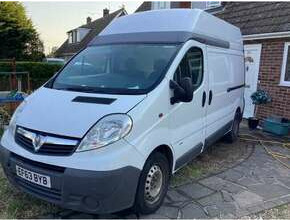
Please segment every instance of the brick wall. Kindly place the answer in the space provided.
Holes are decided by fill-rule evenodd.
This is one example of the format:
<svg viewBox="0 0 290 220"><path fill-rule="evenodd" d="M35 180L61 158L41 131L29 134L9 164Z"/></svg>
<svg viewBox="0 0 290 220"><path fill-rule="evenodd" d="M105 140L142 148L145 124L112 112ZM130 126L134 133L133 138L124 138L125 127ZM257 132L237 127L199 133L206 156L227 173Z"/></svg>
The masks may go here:
<svg viewBox="0 0 290 220"><path fill-rule="evenodd" d="M255 41L247 41L243 43L246 44L261 43L262 45L259 78L259 82L258 87L268 92L272 98L272 102L268 104L259 106L257 108L257 116L263 118L268 116L275 115L285 117L290 119L290 87L282 86L279 85L282 65L283 60L284 44L286 41L290 42L290 38L288 39L284 38L282 39L274 39Z"/></svg>

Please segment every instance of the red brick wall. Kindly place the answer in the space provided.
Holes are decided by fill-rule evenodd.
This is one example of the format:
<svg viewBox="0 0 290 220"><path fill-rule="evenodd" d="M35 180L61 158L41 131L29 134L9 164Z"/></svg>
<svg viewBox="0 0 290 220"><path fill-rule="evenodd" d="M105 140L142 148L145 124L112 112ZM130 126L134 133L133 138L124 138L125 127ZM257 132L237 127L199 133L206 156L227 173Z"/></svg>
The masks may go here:
<svg viewBox="0 0 290 220"><path fill-rule="evenodd" d="M180 8L191 8L191 2L180 2Z"/></svg>
<svg viewBox="0 0 290 220"><path fill-rule="evenodd" d="M285 117L290 119L290 87L282 86L279 85L282 65L283 60L284 44L286 41L290 42L290 38L285 39L275 39L259 41L247 41L243 43L246 44L261 43L262 47L260 64L259 79L260 82L257 87L262 89L269 93L272 98L272 102L265 105L261 105L257 107L257 116L263 118L268 116L275 115Z"/></svg>

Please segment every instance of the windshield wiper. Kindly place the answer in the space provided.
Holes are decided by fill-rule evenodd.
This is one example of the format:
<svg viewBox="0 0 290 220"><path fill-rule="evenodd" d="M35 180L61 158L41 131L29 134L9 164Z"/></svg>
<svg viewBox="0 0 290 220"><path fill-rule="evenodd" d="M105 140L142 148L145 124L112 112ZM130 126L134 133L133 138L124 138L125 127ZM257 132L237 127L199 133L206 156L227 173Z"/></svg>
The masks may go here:
<svg viewBox="0 0 290 220"><path fill-rule="evenodd" d="M85 87L71 87L57 88L55 89L62 90L70 91L83 92L94 92L98 91L94 88L90 87L83 86Z"/></svg>

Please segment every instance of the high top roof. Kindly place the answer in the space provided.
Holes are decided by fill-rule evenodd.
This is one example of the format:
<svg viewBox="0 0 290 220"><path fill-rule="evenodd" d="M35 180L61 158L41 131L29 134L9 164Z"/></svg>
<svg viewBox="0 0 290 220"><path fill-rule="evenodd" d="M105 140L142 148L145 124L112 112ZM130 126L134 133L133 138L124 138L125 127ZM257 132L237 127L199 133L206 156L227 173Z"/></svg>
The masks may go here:
<svg viewBox="0 0 290 220"><path fill-rule="evenodd" d="M161 42L184 42L190 39L197 40L201 42L217 46L226 47L239 50L242 50L242 38L239 28L232 25L199 9L171 9L165 10L156 10L132 14L116 19L101 32L91 43L90 45L106 43L120 43L126 41L130 42L134 41L139 42L143 41L148 42L152 42L156 41Z"/></svg>

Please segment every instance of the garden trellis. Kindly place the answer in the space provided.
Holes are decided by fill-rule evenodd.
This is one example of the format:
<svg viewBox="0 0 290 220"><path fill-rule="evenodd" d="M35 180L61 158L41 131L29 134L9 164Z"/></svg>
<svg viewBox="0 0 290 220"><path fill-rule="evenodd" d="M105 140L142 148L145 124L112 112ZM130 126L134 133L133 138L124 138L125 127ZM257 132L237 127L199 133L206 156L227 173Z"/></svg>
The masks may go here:
<svg viewBox="0 0 290 220"><path fill-rule="evenodd" d="M26 94L23 90L22 83L22 82L25 77L27 82L26 89L28 91L30 91L30 77L29 72L25 71L19 72L16 71L16 64L15 59L7 60L0 60L0 62L10 62L11 64L11 71L6 71L0 72L0 77L1 81L0 86L0 126L2 129L4 125L8 123L7 120L7 114L11 115L20 102L22 102L27 95Z"/></svg>

